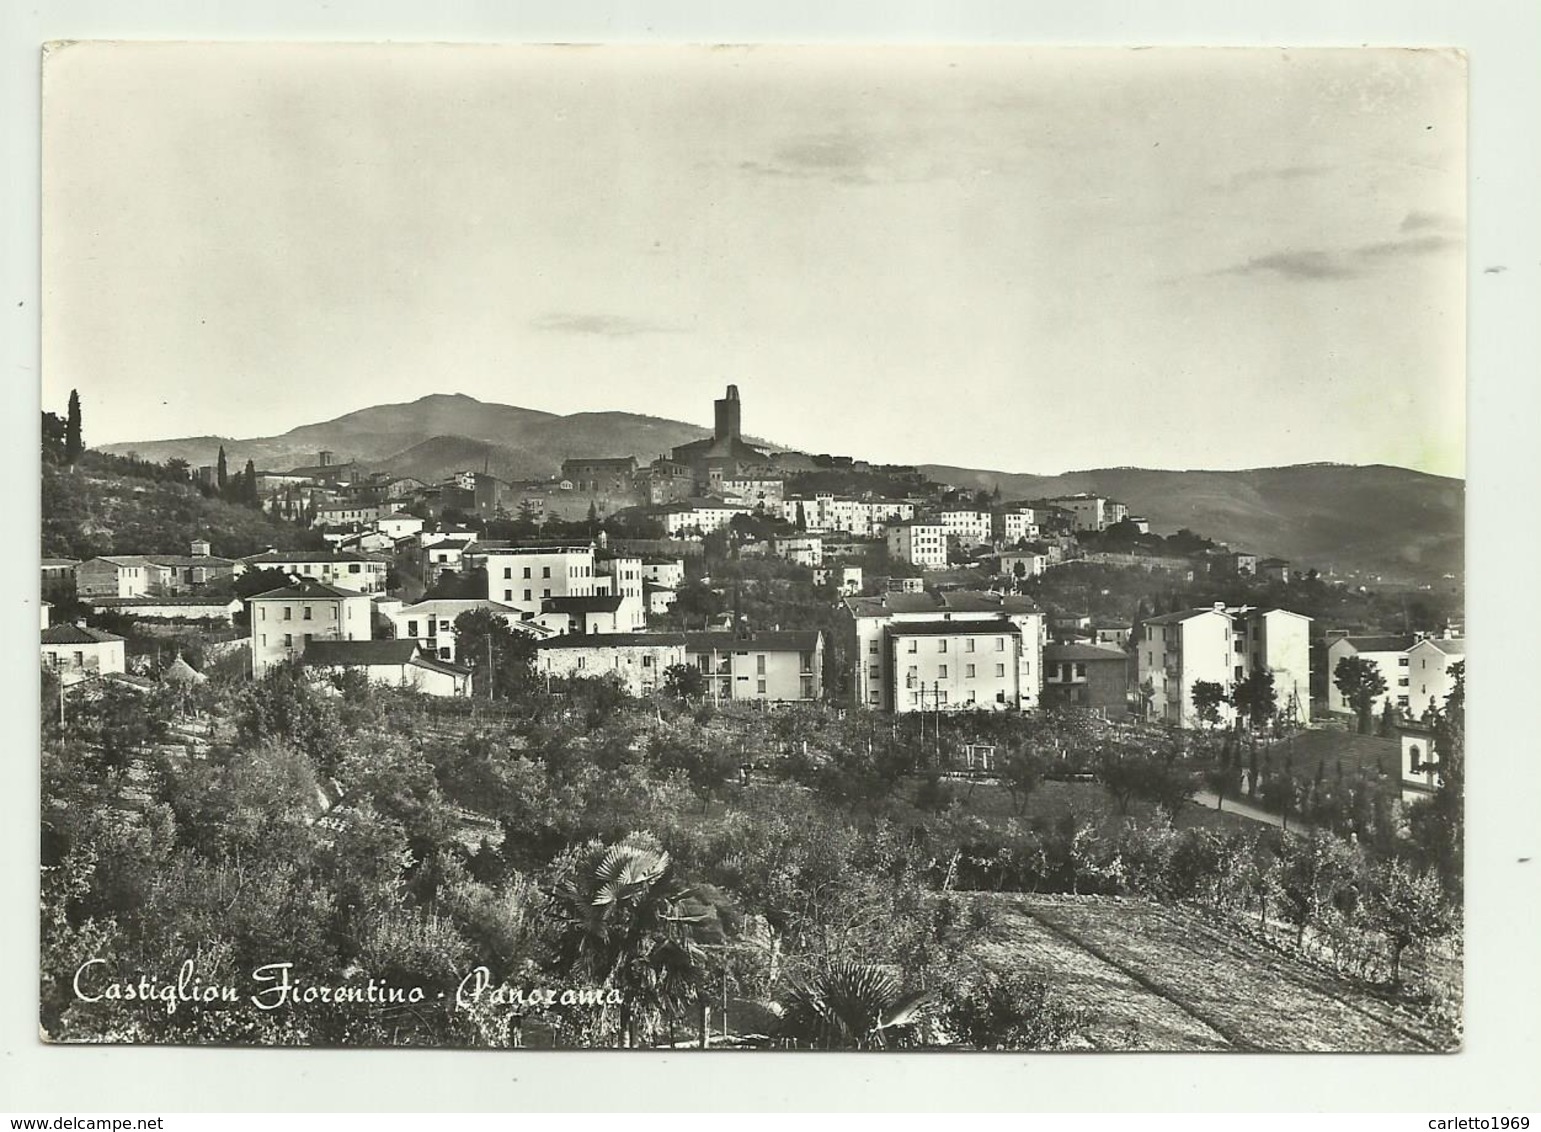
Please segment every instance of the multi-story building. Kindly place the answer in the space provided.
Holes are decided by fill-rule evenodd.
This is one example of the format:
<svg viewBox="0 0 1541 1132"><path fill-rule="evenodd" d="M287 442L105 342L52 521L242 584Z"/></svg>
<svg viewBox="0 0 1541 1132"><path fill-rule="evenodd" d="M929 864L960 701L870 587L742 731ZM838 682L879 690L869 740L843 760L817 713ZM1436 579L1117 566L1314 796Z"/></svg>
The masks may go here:
<svg viewBox="0 0 1541 1132"><path fill-rule="evenodd" d="M822 697L824 644L821 631L761 631L745 635L728 632L691 632L684 634L687 662L695 665L706 677L706 695L715 701L737 700L770 703L814 701Z"/></svg>
<svg viewBox="0 0 1541 1132"><path fill-rule="evenodd" d="M645 629L648 608L644 587L643 564L640 558L597 551L595 563L597 572L594 581L594 595L599 596L615 596L622 600L615 617L615 629L619 632L633 632Z"/></svg>
<svg viewBox="0 0 1541 1132"><path fill-rule="evenodd" d="M851 695L856 704L883 711L949 709L1028 710L1040 704L1042 651L1045 639L1044 614L1024 597L972 591L955 591L940 594L891 592L875 597L848 597L844 602L846 653L852 665ZM936 638L928 645L922 641L928 632Z"/></svg>
<svg viewBox="0 0 1541 1132"><path fill-rule="evenodd" d="M1090 493L1079 493L1072 495L1053 498L1044 501L1048 506L1068 511L1074 516L1074 529L1078 531L1102 531L1128 517L1128 507L1121 502Z"/></svg>
<svg viewBox="0 0 1541 1132"><path fill-rule="evenodd" d="M593 544L566 544L568 545L489 547L485 553L489 599L530 612L541 611L546 600L558 598L594 596L597 571Z"/></svg>
<svg viewBox="0 0 1541 1132"><path fill-rule="evenodd" d="M754 513L747 504L715 498L698 498L664 506L659 515L669 538L699 538L728 527L734 517Z"/></svg>
<svg viewBox="0 0 1541 1132"><path fill-rule="evenodd" d="M1427 637L1417 642L1408 650L1409 702L1403 706L1419 719L1429 711L1443 711L1455 686L1454 666L1465 662L1465 643L1462 637Z"/></svg>
<svg viewBox="0 0 1541 1132"><path fill-rule="evenodd" d="M992 515L991 536L998 543L1007 546L1038 539L1041 533L1038 517L1038 509L1024 504L1007 504L995 510Z"/></svg>
<svg viewBox="0 0 1541 1132"><path fill-rule="evenodd" d="M990 512L969 506L952 506L940 509L930 521L940 523L947 535L965 546L976 546L990 541L992 530L992 516Z"/></svg>
<svg viewBox="0 0 1541 1132"><path fill-rule="evenodd" d="M470 660L459 654L455 622L462 614L475 610L486 610L501 619L512 628L530 635L542 636L544 632L530 620L531 615L518 608L485 599L429 599L396 609L387 614L394 627L396 639L414 640L427 655L444 660L466 663Z"/></svg>
<svg viewBox="0 0 1541 1132"><path fill-rule="evenodd" d="M374 505L362 505L355 501L345 502L320 504L316 508L314 526L323 528L349 527L374 524L381 516L381 507Z"/></svg>
<svg viewBox="0 0 1541 1132"><path fill-rule="evenodd" d="M301 657L308 645L316 641L367 641L372 639L372 601L365 593L324 584L309 577L290 585L247 598L251 630L251 659L253 677L260 677L274 666Z"/></svg>
<svg viewBox="0 0 1541 1132"><path fill-rule="evenodd" d="M337 552L269 550L241 559L245 570L277 570L298 578L365 594L385 593L390 560L382 555Z"/></svg>
<svg viewBox="0 0 1541 1132"><path fill-rule="evenodd" d="M634 696L648 695L661 687L665 673L669 668L687 663L685 634L624 633L620 634L563 635L540 642L537 646L537 670L540 674L572 678L612 678L617 680Z"/></svg>
<svg viewBox="0 0 1541 1132"><path fill-rule="evenodd" d="M947 564L947 547L946 528L939 523L926 520L911 520L890 525L886 537L890 556L902 562L925 569L945 568Z"/></svg>
<svg viewBox="0 0 1541 1132"><path fill-rule="evenodd" d="M1201 724L1193 700L1193 685L1201 681L1219 686L1228 697L1240 681L1258 671L1273 673L1276 711L1280 716L1302 724L1310 722L1309 643L1310 618L1282 609L1230 608L1218 603L1210 607L1181 611L1145 620L1136 646L1137 678L1142 691L1150 694L1149 710L1152 716L1186 728ZM1232 718L1233 710L1228 704L1221 707L1221 719Z"/></svg>
<svg viewBox="0 0 1541 1132"><path fill-rule="evenodd" d="M195 540L191 555L163 554L103 556L77 564L75 568L75 588L80 598L162 596L174 596L193 593L214 583L230 580L245 568L240 562L208 554L208 542Z"/></svg>
<svg viewBox="0 0 1541 1132"><path fill-rule="evenodd" d="M862 538L881 537L891 525L915 518L915 505L910 501L884 499L866 500L835 496L831 493L822 493L809 497L784 498L781 505L782 518L800 530L814 533L839 532Z"/></svg>
<svg viewBox="0 0 1541 1132"><path fill-rule="evenodd" d="M1138 683L1143 697L1149 695L1147 710L1152 717L1185 728L1201 724L1193 700L1193 686L1200 681L1218 685L1228 694L1233 686L1235 651L1231 618L1221 602L1212 607L1180 611L1145 619L1136 651Z"/></svg>
<svg viewBox="0 0 1541 1132"><path fill-rule="evenodd" d="M76 591L76 582L75 569L80 563L76 560L57 558L43 558L41 562L40 589L43 598L53 600L64 599L74 595Z"/></svg>
<svg viewBox="0 0 1541 1132"><path fill-rule="evenodd" d="M1407 711L1411 703L1409 650L1416 641L1412 636L1331 634L1328 641L1326 678L1328 711L1353 715L1355 709L1338 687L1336 681L1337 665L1347 657L1356 657L1373 665L1386 684L1386 690L1374 697L1370 707L1371 715L1378 718L1387 700Z"/></svg>
<svg viewBox="0 0 1541 1132"><path fill-rule="evenodd" d="M626 600L615 594L593 594L582 596L553 597L542 601L540 611L534 618L537 624L559 635L604 635L632 631L627 627L631 619L623 610Z"/></svg>
<svg viewBox="0 0 1541 1132"><path fill-rule="evenodd" d="M677 588L683 584L685 579L685 564L683 559L645 559L642 564L645 580L664 587Z"/></svg>
<svg viewBox="0 0 1541 1132"><path fill-rule="evenodd" d="M1020 579L1035 577L1044 573L1049 563L1048 554L1039 551L1029 550L1017 550L1013 551L1002 551L997 557L997 569L1000 574Z"/></svg>
<svg viewBox="0 0 1541 1132"><path fill-rule="evenodd" d="M763 512L778 515L782 514L785 489L785 480L777 478L733 477L721 480L721 491L725 498L745 503L757 512Z"/></svg>
<svg viewBox="0 0 1541 1132"><path fill-rule="evenodd" d="M631 456L624 457L580 458L564 460L562 466L562 478L572 482L575 491L590 495L631 495L634 489L638 468L637 460Z"/></svg>
<svg viewBox="0 0 1541 1132"><path fill-rule="evenodd" d="M1107 718L1121 718L1128 711L1129 657L1121 648L1092 644L1046 644L1043 653L1044 682L1043 701L1045 706L1076 706L1095 712Z"/></svg>
<svg viewBox="0 0 1541 1132"><path fill-rule="evenodd" d="M816 534L802 534L797 536L781 537L774 540L774 551L777 556L799 565L811 568L819 568L823 562L823 537Z"/></svg>

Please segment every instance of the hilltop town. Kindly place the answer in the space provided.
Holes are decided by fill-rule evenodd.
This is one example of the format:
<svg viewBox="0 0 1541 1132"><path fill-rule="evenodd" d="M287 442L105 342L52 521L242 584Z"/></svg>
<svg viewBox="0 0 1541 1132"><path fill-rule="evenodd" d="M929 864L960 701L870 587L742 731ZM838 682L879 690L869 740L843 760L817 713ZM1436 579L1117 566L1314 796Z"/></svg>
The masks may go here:
<svg viewBox="0 0 1541 1132"><path fill-rule="evenodd" d="M118 836L79 827L85 788L141 825L154 815L199 824L211 790L299 824L321 855L367 834L404 837L410 863L379 899L418 926L421 902L473 886L487 901L530 871L554 883L605 847L666 863L672 853L762 918L758 942L744 945L769 966L743 986L729 1043L801 1042L763 1016L764 999L780 993L769 916L790 915L797 963L827 964L837 952L800 917L766 902L715 839L781 832L802 852L851 837L864 856L851 884L883 886L877 878L892 822L902 834L907 884L920 904L884 904L910 889L859 889L900 918L953 891L1124 895L1187 901L1185 914L1239 932L1255 908L1264 934L1305 962L1330 962L1345 993L1402 979L1406 947L1425 986L1448 987L1459 951L1449 942L1459 887L1464 645L1457 597L1406 588L1371 588L1198 532L1159 531L1119 500L1092 493L1016 500L929 479L919 469L752 445L743 435L744 400L732 384L715 403L713 433L642 464L632 456L570 457L555 481L512 482L465 469L441 483L372 473L320 451L308 466L234 469L161 464L85 450L78 404L67 421L44 414L44 523L40 615L46 753L60 868ZM679 1017L661 999L647 1018L551 1019L540 1041L659 1044ZM1013 1048L1175 1048L1113 1037L1069 1012ZM83 931L87 914L132 922L133 902L156 896L96 873L99 903L60 906L58 922ZM1444 1015L1430 1015L1413 1040L1382 1030L1345 1048L1445 1048L1457 1038ZM857 931L835 950L849 959L920 971L890 953L894 943ZM44 1008L57 1033L94 1033L99 1023L65 1002ZM439 1019L430 1039L505 1045L462 1019ZM1215 1048L1293 1048L1218 1025ZM1059 905L1029 904L1028 920L1078 935ZM541 970L557 971L558 940L529 944ZM146 1040L181 1040L180 1023L144 1023ZM478 954L474 912L464 907L463 947ZM977 896L979 924L1014 915ZM988 932L947 952L948 963L986 946ZM222 861L224 849L194 848L188 862ZM1122 969L1130 978L1155 977L1144 957ZM979 1003L953 1003L955 1024Z"/></svg>

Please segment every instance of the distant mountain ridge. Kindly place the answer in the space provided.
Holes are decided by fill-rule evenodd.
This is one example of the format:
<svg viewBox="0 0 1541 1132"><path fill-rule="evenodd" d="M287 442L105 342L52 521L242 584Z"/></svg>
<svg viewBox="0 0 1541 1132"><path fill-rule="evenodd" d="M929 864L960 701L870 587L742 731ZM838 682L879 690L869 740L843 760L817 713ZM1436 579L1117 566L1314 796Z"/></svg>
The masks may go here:
<svg viewBox="0 0 1541 1132"><path fill-rule="evenodd" d="M1119 500L1151 521L1153 531L1168 533L1185 527L1241 550L1283 557L1303 566L1374 571L1425 578L1464 571L1465 481L1392 466L1313 463L1280 467L1222 471L1107 468L1044 476L934 465L921 467L926 476L962 487L991 490L997 485L1007 499L1038 498L1092 491Z"/></svg>
<svg viewBox="0 0 1541 1132"><path fill-rule="evenodd" d="M1324 568L1368 570L1426 578L1462 572L1464 549L1464 481L1394 467L1316 463L1230 471L1102 468L1048 476L932 464L920 467L929 478L961 487L1000 491L1008 500L1092 491L1122 500L1164 534L1185 527L1238 548ZM568 458L632 455L644 463L682 444L711 435L705 426L628 412L558 414L486 402L461 394L432 394L412 402L374 406L268 438L239 439L208 436L101 446L106 451L161 462L177 456L196 466L214 463L221 444L233 469L251 459L260 470L278 470L311 465L321 450L333 451L338 462L355 460L369 468L433 482L459 470L487 470L505 479L547 478ZM881 462L883 453L863 453L863 457Z"/></svg>

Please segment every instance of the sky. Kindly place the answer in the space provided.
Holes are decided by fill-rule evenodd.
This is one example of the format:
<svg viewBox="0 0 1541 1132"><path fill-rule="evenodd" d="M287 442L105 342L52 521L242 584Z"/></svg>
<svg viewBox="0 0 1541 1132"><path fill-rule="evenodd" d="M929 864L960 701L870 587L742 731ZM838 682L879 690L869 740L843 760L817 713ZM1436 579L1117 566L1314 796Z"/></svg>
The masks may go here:
<svg viewBox="0 0 1541 1132"><path fill-rule="evenodd" d="M264 437L371 405L448 392L558 413L620 409L710 425L711 401L731 381L742 391L745 432L809 451L1039 473L1108 466L1236 468L1318 461L1395 464L1444 475L1465 474L1466 76L1464 58L1445 51L1180 49L561 48L72 44L45 60L43 170L43 406L59 411L78 388L90 444L202 435Z"/></svg>

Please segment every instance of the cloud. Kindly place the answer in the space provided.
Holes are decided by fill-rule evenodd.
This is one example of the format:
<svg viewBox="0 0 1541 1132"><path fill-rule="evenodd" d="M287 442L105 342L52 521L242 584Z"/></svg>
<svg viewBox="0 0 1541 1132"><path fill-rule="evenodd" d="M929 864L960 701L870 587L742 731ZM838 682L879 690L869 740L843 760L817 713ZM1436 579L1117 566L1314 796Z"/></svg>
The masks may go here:
<svg viewBox="0 0 1541 1132"><path fill-rule="evenodd" d="M1229 191L1239 191L1260 183L1271 182L1290 182L1325 175L1332 171L1327 166L1293 165L1280 167L1260 167L1246 170L1232 176L1227 184Z"/></svg>
<svg viewBox="0 0 1541 1132"><path fill-rule="evenodd" d="M1275 274L1286 278L1315 280L1347 277L1357 274L1345 261L1343 256L1319 250L1273 253L1251 259L1242 264L1224 270L1219 274Z"/></svg>
<svg viewBox="0 0 1541 1132"><path fill-rule="evenodd" d="M1399 226L1399 230L1404 233L1428 229L1451 231L1462 231L1462 224L1454 218L1437 213L1418 210L1409 212Z"/></svg>
<svg viewBox="0 0 1541 1132"><path fill-rule="evenodd" d="M647 323L618 316L603 314L583 314L560 312L540 316L529 323L534 329L562 333L609 337L628 337L653 334L670 334L683 332L676 327Z"/></svg>
<svg viewBox="0 0 1541 1132"><path fill-rule="evenodd" d="M1275 275L1286 279L1311 281L1361 277L1375 267L1388 261L1432 254L1460 246L1461 240L1447 235L1429 234L1406 239L1376 242L1339 250L1311 249L1270 253L1209 274L1214 275Z"/></svg>
<svg viewBox="0 0 1541 1132"><path fill-rule="evenodd" d="M739 169L761 177L816 180L845 185L901 184L933 180L948 175L950 166L957 164L957 137L939 138L919 128L880 136L864 136L848 131L811 134L786 141L764 159L741 161Z"/></svg>

